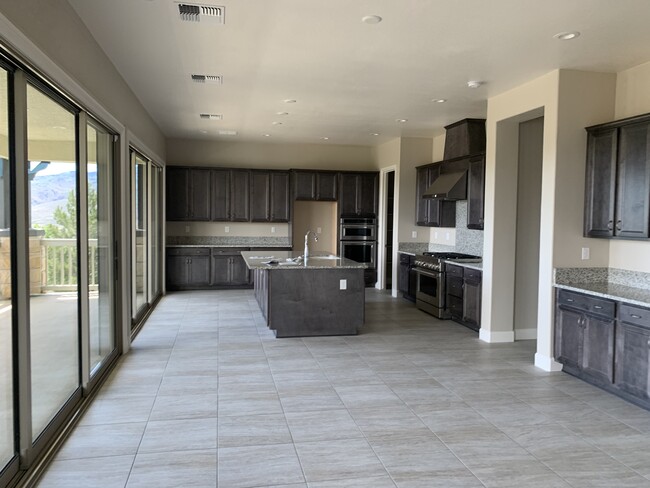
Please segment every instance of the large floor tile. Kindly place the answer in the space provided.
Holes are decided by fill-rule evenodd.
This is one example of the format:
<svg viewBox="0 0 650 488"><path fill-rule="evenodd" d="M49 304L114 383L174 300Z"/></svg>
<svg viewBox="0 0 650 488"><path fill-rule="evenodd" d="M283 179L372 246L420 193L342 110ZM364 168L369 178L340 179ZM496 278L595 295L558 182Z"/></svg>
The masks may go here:
<svg viewBox="0 0 650 488"><path fill-rule="evenodd" d="M87 488L124 488L130 473L135 455L115 456L81 459L58 460L53 462L39 482L39 488L68 488L76 486Z"/></svg>
<svg viewBox="0 0 650 488"><path fill-rule="evenodd" d="M228 447L255 446L273 444L288 444L292 442L292 438L284 415L281 414L269 415L227 416L219 419L218 426L218 447Z"/></svg>
<svg viewBox="0 0 650 488"><path fill-rule="evenodd" d="M305 481L301 467L293 444L275 444L277 445L223 448L218 449L218 479L220 487L237 488L247 488L263 486L269 486L285 484L300 483Z"/></svg>
<svg viewBox="0 0 650 488"><path fill-rule="evenodd" d="M126 488L160 488L164 487L191 488L217 488L217 455L216 450L201 450L197 451L167 452L163 453L143 453L137 455Z"/></svg>
<svg viewBox="0 0 650 488"><path fill-rule="evenodd" d="M57 455L57 460L64 459L74 459L110 456L130 455L136 453L140 443L146 426L146 422L133 422L135 423L88 425L78 426L66 441Z"/></svg>
<svg viewBox="0 0 650 488"><path fill-rule="evenodd" d="M217 445L217 417L211 418L151 421L148 423L138 450L138 453L215 449Z"/></svg>

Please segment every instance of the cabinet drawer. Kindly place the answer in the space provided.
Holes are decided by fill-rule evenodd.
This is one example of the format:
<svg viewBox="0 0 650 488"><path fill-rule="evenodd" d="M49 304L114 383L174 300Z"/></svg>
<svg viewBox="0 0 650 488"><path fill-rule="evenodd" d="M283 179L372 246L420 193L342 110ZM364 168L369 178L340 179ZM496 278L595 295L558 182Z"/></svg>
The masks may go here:
<svg viewBox="0 0 650 488"><path fill-rule="evenodd" d="M620 321L647 328L650 328L650 310L626 304L620 304L619 311L619 319Z"/></svg>
<svg viewBox="0 0 650 488"><path fill-rule="evenodd" d="M462 278L452 276L450 277L448 276L446 281L447 287L447 295L450 295L461 298L463 297L463 282Z"/></svg>
<svg viewBox="0 0 650 488"><path fill-rule="evenodd" d="M561 290L558 295L558 305L562 305L568 307L603 316L613 318L615 315L615 302L605 299L595 297L578 293Z"/></svg>
<svg viewBox="0 0 650 488"><path fill-rule="evenodd" d="M445 267L445 271L448 277L450 276L457 277L463 277L464 273L463 267L456 266L452 265L446 265Z"/></svg>
<svg viewBox="0 0 650 488"><path fill-rule="evenodd" d="M247 248L211 248L211 255L215 256L228 255L239 255L242 251L246 251L249 249Z"/></svg>
<svg viewBox="0 0 650 488"><path fill-rule="evenodd" d="M167 255L174 256L189 256L210 255L210 248L177 247L172 247L166 249Z"/></svg>
<svg viewBox="0 0 650 488"><path fill-rule="evenodd" d="M399 263L405 265L410 265L410 263L412 256L403 253L399 253L400 260Z"/></svg>
<svg viewBox="0 0 650 488"><path fill-rule="evenodd" d="M477 270L469 268L465 268L464 271L464 279L469 280L477 282L481 282L482 278L482 272L479 270Z"/></svg>

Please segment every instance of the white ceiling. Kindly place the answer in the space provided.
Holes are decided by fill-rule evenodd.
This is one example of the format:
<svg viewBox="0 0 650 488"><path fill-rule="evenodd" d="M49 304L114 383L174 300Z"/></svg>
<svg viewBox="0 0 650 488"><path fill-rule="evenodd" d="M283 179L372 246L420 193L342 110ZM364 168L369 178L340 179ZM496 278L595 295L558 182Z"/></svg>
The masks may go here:
<svg viewBox="0 0 650 488"><path fill-rule="evenodd" d="M557 68L616 72L650 60L650 0L225 0L189 2L225 6L225 24L181 22L174 0L68 0L166 136L172 138L281 141L309 143L375 145L397 136L427 136L440 133L442 126L467 117L485 117L488 98ZM189 79L192 73L223 75L223 85L195 84ZM571 42L553 39L556 32L580 30L581 36ZM371 14L380 15L384 21L373 26L361 22L361 17ZM223 121L200 120L199 113L220 113ZM468 79L486 82L478 89L466 88ZM218 129L237 130L238 136L218 136ZM285 104L284 99L297 99L297 104ZM437 98L448 99L446 103L432 103ZM275 115L284 110L290 115Z"/></svg>

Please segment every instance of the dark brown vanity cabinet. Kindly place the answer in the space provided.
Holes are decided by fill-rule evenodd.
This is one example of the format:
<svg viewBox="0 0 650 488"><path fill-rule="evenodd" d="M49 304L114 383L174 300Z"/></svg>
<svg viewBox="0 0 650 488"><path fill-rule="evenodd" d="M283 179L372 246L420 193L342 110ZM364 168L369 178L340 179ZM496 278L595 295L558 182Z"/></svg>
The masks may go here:
<svg viewBox="0 0 650 488"><path fill-rule="evenodd" d="M615 302L608 300L563 290L559 290L557 297L556 323L555 334L555 354L557 361L563 363L567 369L586 377L599 384L612 384L614 376Z"/></svg>
<svg viewBox="0 0 650 488"><path fill-rule="evenodd" d="M585 204L585 236L592 237L640 238L648 238L650 229L650 114L588 128Z"/></svg>
<svg viewBox="0 0 650 488"><path fill-rule="evenodd" d="M338 195L337 191L338 183L338 173L325 171L308 171L292 170L294 195L294 200L313 201L336 201Z"/></svg>
<svg viewBox="0 0 650 488"><path fill-rule="evenodd" d="M455 227L456 223L456 205L454 201L441 200L437 199L424 199L422 196L430 185L440 176L441 163L437 163L416 168L416 225L420 226L441 227Z"/></svg>
<svg viewBox="0 0 650 488"><path fill-rule="evenodd" d="M171 290L201 288L210 285L210 248L168 248L166 254L166 278L167 288Z"/></svg>
<svg viewBox="0 0 650 488"><path fill-rule="evenodd" d="M378 205L378 172L359 173L343 172L339 174L339 215L376 216Z"/></svg>
<svg viewBox="0 0 650 488"><path fill-rule="evenodd" d="M250 220L253 222L289 222L290 216L290 177L288 172L272 171L255 171L251 171L250 194L250 207L251 211Z"/></svg>
<svg viewBox="0 0 650 488"><path fill-rule="evenodd" d="M647 402L650 397L650 310L643 308L625 304L621 304L619 310L619 322L616 333L616 357L615 384L622 391Z"/></svg>
<svg viewBox="0 0 650 488"><path fill-rule="evenodd" d="M211 196L210 169L182 168L168 167L166 177L167 213L167 221L210 221L210 206Z"/></svg>

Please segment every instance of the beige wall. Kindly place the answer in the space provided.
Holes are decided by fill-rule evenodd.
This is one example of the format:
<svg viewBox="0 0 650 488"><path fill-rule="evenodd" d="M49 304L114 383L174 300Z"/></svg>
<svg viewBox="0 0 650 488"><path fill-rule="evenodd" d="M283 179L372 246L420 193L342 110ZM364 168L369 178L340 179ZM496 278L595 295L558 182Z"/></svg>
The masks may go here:
<svg viewBox="0 0 650 488"><path fill-rule="evenodd" d="M171 165L221 166L273 169L289 169L293 168L335 170L377 170L374 162L372 148L368 146L360 146L325 144L294 144L220 141L169 139L167 143L167 161Z"/></svg>
<svg viewBox="0 0 650 488"><path fill-rule="evenodd" d="M213 222L172 222L168 221L166 224L166 236L185 236L189 237L204 236L233 237L285 237L289 236L289 224L285 223Z"/></svg>
<svg viewBox="0 0 650 488"><path fill-rule="evenodd" d="M0 0L0 12L21 31L47 56L80 84L87 92L141 141L159 156L165 158L165 141L162 133L92 36L70 5L64 0Z"/></svg>
<svg viewBox="0 0 650 488"><path fill-rule="evenodd" d="M443 134L433 137L432 158L432 162L442 161L444 158L444 154L445 134Z"/></svg>
<svg viewBox="0 0 650 488"><path fill-rule="evenodd" d="M650 62L649 62L616 74L616 96L615 119L625 118L650 112ZM609 263L610 267L646 272L650 272L650 242L619 240L611 240L609 246Z"/></svg>
<svg viewBox="0 0 650 488"><path fill-rule="evenodd" d="M337 206L336 202L323 202L295 201L293 208L293 249L301 252L304 248L304 237L307 231L311 230L318 233L318 242L313 242L313 236L310 235L309 247L311 251L322 251L334 254L338 254L337 245Z"/></svg>

